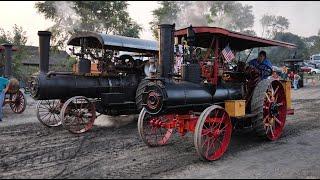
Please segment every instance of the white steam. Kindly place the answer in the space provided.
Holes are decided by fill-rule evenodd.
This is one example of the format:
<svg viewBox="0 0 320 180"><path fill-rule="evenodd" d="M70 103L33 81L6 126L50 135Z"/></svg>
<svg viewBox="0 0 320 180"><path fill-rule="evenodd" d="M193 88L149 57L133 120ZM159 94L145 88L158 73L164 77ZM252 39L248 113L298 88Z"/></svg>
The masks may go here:
<svg viewBox="0 0 320 180"><path fill-rule="evenodd" d="M59 23L58 23L60 27L58 28L64 29L70 32L74 31L75 30L80 29L81 21L80 17L76 12L74 8L75 6L73 2L67 1L54 1L54 4L53 4L56 10L57 15L59 19Z"/></svg>
<svg viewBox="0 0 320 180"><path fill-rule="evenodd" d="M179 4L180 10L177 14L177 18L170 14L167 14L162 20L159 24L164 24L168 23L171 24L175 23L176 29L182 28L185 27L192 25L193 26L213 26L225 28L228 28L233 21L233 18L225 14L219 16L213 17L211 16L213 22L211 23L208 22L208 17L210 14L210 7L215 3L217 2L213 1L179 1Z"/></svg>

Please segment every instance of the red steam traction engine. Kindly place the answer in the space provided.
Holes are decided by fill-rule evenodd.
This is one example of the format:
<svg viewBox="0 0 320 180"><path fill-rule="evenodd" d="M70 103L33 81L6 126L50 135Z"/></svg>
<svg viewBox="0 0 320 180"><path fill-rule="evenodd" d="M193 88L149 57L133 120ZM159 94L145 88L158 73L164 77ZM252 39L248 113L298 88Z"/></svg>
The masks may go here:
<svg viewBox="0 0 320 180"><path fill-rule="evenodd" d="M194 133L194 144L197 152L202 160L216 160L222 156L228 147L233 129L252 128L258 135L273 141L280 137L284 127L287 114L294 114L291 105L290 82L267 79L261 79L262 75L271 76L272 69L264 65L260 65L256 68L246 65L245 61L235 61L236 65L232 68L231 64L226 62L223 57L221 51L228 45L232 51L238 52L257 47L280 46L290 48L296 48L294 44L260 38L215 27L190 27L174 31L174 25L166 24L159 26L160 45L158 67L158 73L148 80L144 87L143 102L144 107L140 113L138 121L138 129L141 139L149 146L157 146L166 144L175 129L182 137L188 132ZM187 45L183 48L181 69L179 74L172 73L172 68L174 61L174 42L181 44L186 41Z"/></svg>

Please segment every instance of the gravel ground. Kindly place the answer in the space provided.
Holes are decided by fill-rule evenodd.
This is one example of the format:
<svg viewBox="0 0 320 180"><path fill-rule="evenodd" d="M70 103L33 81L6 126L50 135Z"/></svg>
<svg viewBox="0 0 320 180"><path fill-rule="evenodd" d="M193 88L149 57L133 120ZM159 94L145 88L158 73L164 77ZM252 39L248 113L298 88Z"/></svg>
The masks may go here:
<svg viewBox="0 0 320 180"><path fill-rule="evenodd" d="M261 140L250 132L233 133L230 146L225 154L220 160L208 163L200 161L194 148L192 134L182 139L177 135L173 137L168 145L162 147L152 148L147 147L140 139L137 132L135 116L114 118L100 116L92 130L84 134L78 135L71 134L61 127L53 128L46 128L37 121L35 113L36 102L28 96L28 106L24 114L15 114L11 111L9 106L5 106L4 111L5 115L4 120L0 125L0 178L114 178L320 178L320 157L319 152L320 144L318 140L320 136L319 110L320 102L320 85L314 87L306 84L306 87L293 92L293 105L295 109L295 116L288 116L283 135L278 141L272 142Z"/></svg>

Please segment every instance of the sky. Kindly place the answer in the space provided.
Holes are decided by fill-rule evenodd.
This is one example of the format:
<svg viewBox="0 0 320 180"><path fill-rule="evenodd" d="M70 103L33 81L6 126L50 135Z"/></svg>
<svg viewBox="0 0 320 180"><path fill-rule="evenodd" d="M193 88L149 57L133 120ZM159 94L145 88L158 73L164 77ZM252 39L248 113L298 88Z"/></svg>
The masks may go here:
<svg viewBox="0 0 320 180"><path fill-rule="evenodd" d="M285 16L289 20L290 24L289 31L302 36L307 36L316 35L320 28L320 22L318 19L320 16L320 2L314 1L240 1L244 4L253 5L253 13L255 16L255 21L253 29L257 32L258 36L261 35L261 25L258 23L263 14L269 14ZM15 24L22 26L27 33L28 40L27 44L30 45L38 46L38 41L37 30L44 30L53 25L53 22L45 19L43 15L38 14L34 7L35 1L0 1L0 10L1 14L0 19L0 27L10 31L12 27ZM157 1L129 1L128 11L131 17L143 27L143 31L141 32L140 37L142 39L154 40L149 24L152 19L152 10L156 9L159 5Z"/></svg>

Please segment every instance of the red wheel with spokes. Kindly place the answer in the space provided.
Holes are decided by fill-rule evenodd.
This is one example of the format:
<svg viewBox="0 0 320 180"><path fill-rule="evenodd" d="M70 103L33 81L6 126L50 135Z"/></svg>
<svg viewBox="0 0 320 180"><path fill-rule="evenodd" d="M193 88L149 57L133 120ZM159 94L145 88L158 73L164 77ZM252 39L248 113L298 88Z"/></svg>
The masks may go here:
<svg viewBox="0 0 320 180"><path fill-rule="evenodd" d="M263 82L259 83L253 95L253 100L252 98L253 103L251 107L253 112L257 114L257 118L253 122L254 127L258 135L266 138L273 141L278 139L282 134L286 119L287 109L285 92L281 82L274 80L275 81L266 80Z"/></svg>
<svg viewBox="0 0 320 180"><path fill-rule="evenodd" d="M89 130L93 127L94 122L96 118L96 113L95 104L88 99L88 98L81 96L77 96L69 99L65 102L61 109L61 113L60 114L62 122L63 127L72 133L78 134L83 133Z"/></svg>
<svg viewBox="0 0 320 180"><path fill-rule="evenodd" d="M201 114L197 122L194 135L194 144L198 154L202 160L211 161L219 159L223 155L227 149L230 142L232 131L232 124L230 118L228 114L221 106L213 105L204 110Z"/></svg>
<svg viewBox="0 0 320 180"><path fill-rule="evenodd" d="M26 100L25 96L23 92L19 90L18 92L17 90L17 93L10 95L11 100L10 107L14 113L18 113L19 114L23 112L26 108L27 103Z"/></svg>
<svg viewBox="0 0 320 180"><path fill-rule="evenodd" d="M265 94L265 96L263 108L263 121L266 132L266 134L267 138L271 140L275 140L279 138L280 137L284 127L286 118L286 99L284 90L282 87L281 83L278 83L278 81L273 81L269 86Z"/></svg>
<svg viewBox="0 0 320 180"><path fill-rule="evenodd" d="M168 122L172 117L169 116L171 115L162 115L155 117L151 117L151 115L147 112L145 108L143 108L140 113L139 115L138 124L138 131L141 138L148 146L152 147L164 145L167 143L173 133L173 129L169 129L165 127L166 122Z"/></svg>

